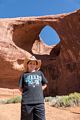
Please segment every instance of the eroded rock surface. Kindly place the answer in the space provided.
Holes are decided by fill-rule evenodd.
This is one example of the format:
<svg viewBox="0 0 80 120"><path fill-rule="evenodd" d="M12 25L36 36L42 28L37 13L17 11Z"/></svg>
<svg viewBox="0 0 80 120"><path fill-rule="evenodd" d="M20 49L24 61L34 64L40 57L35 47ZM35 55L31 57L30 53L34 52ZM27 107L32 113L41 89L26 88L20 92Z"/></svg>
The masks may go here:
<svg viewBox="0 0 80 120"><path fill-rule="evenodd" d="M68 94L68 93L76 91L76 92L80 92L80 9L76 11L71 13L65 14L46 16L34 17L16 18L4 19L0 19L0 87L3 88L17 88L18 86L18 81L19 77L22 72L20 69L22 66L23 61L26 55L29 57L33 55L36 56L37 59L41 59L42 61L42 66L41 68L48 80L48 86L46 92L45 90L45 95L50 95L54 96L55 95ZM46 25L48 25L52 27L58 34L61 40L59 44L51 46L46 45L40 40L39 35L41 31Z"/></svg>

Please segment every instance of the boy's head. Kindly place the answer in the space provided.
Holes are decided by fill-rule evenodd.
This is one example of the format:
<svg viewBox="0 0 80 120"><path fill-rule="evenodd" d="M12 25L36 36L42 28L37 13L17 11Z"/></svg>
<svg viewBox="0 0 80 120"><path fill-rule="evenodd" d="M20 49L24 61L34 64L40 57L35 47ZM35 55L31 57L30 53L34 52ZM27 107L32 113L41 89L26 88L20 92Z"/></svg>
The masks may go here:
<svg viewBox="0 0 80 120"><path fill-rule="evenodd" d="M24 61L24 67L26 72L30 72L35 70L39 70L41 66L41 60L37 60L34 56L32 56L29 58L26 57Z"/></svg>

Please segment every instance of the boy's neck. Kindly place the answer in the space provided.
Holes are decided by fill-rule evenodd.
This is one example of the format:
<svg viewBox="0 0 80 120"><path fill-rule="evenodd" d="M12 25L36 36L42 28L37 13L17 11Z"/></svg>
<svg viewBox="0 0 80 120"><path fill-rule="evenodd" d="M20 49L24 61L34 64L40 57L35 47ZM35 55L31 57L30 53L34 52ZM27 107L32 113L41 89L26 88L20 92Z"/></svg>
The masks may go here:
<svg viewBox="0 0 80 120"><path fill-rule="evenodd" d="M30 72L35 72L37 70L33 70Z"/></svg>
<svg viewBox="0 0 80 120"><path fill-rule="evenodd" d="M31 70L33 71L28 71L31 72L35 72L37 70Z"/></svg>

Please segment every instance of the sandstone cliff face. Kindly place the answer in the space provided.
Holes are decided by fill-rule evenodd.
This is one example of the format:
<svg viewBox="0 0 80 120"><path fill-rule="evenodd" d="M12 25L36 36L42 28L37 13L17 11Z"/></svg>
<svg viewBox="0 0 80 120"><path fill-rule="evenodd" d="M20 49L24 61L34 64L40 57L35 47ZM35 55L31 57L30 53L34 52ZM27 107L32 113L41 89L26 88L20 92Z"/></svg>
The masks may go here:
<svg viewBox="0 0 80 120"><path fill-rule="evenodd" d="M50 95L54 96L55 95L68 94L68 93L76 91L76 92L80 92L80 10L78 10L72 13L57 15L48 16L34 17L17 18L9 19L0 19L0 87L3 88L18 88L18 81L19 77L22 72L20 69L22 66L22 64L26 54L29 57L33 55L36 56L37 59L41 59L42 61L42 66L41 68L48 80L48 86L46 92L45 90L45 95ZM60 38L60 43L54 46L48 46L43 43L39 38L39 35L41 31L46 25L48 25L52 27L58 34ZM39 45L39 50L37 46L37 45Z"/></svg>

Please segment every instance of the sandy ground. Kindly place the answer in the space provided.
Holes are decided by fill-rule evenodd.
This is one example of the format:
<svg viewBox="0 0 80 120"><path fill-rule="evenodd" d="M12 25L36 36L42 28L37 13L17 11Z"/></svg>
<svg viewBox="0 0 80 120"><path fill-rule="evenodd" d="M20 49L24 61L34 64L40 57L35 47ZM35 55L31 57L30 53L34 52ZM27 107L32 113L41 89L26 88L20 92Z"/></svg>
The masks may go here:
<svg viewBox="0 0 80 120"><path fill-rule="evenodd" d="M65 109L63 108L57 108L49 106L48 103L45 103L46 113L46 120L80 120L80 107L70 108ZM20 103L15 103L17 104L0 104L0 120L20 120Z"/></svg>
<svg viewBox="0 0 80 120"><path fill-rule="evenodd" d="M46 115L46 120L80 120L80 107L72 107L71 109L71 107L64 109L66 108L57 108L49 106L49 104L47 103L45 103ZM15 103L17 104L0 104L0 120L20 120L20 103ZM1 100L3 98L7 99L6 98L13 96L11 97L15 97L15 95L18 95L17 90L13 89L15 90L5 89L0 88L0 96Z"/></svg>

